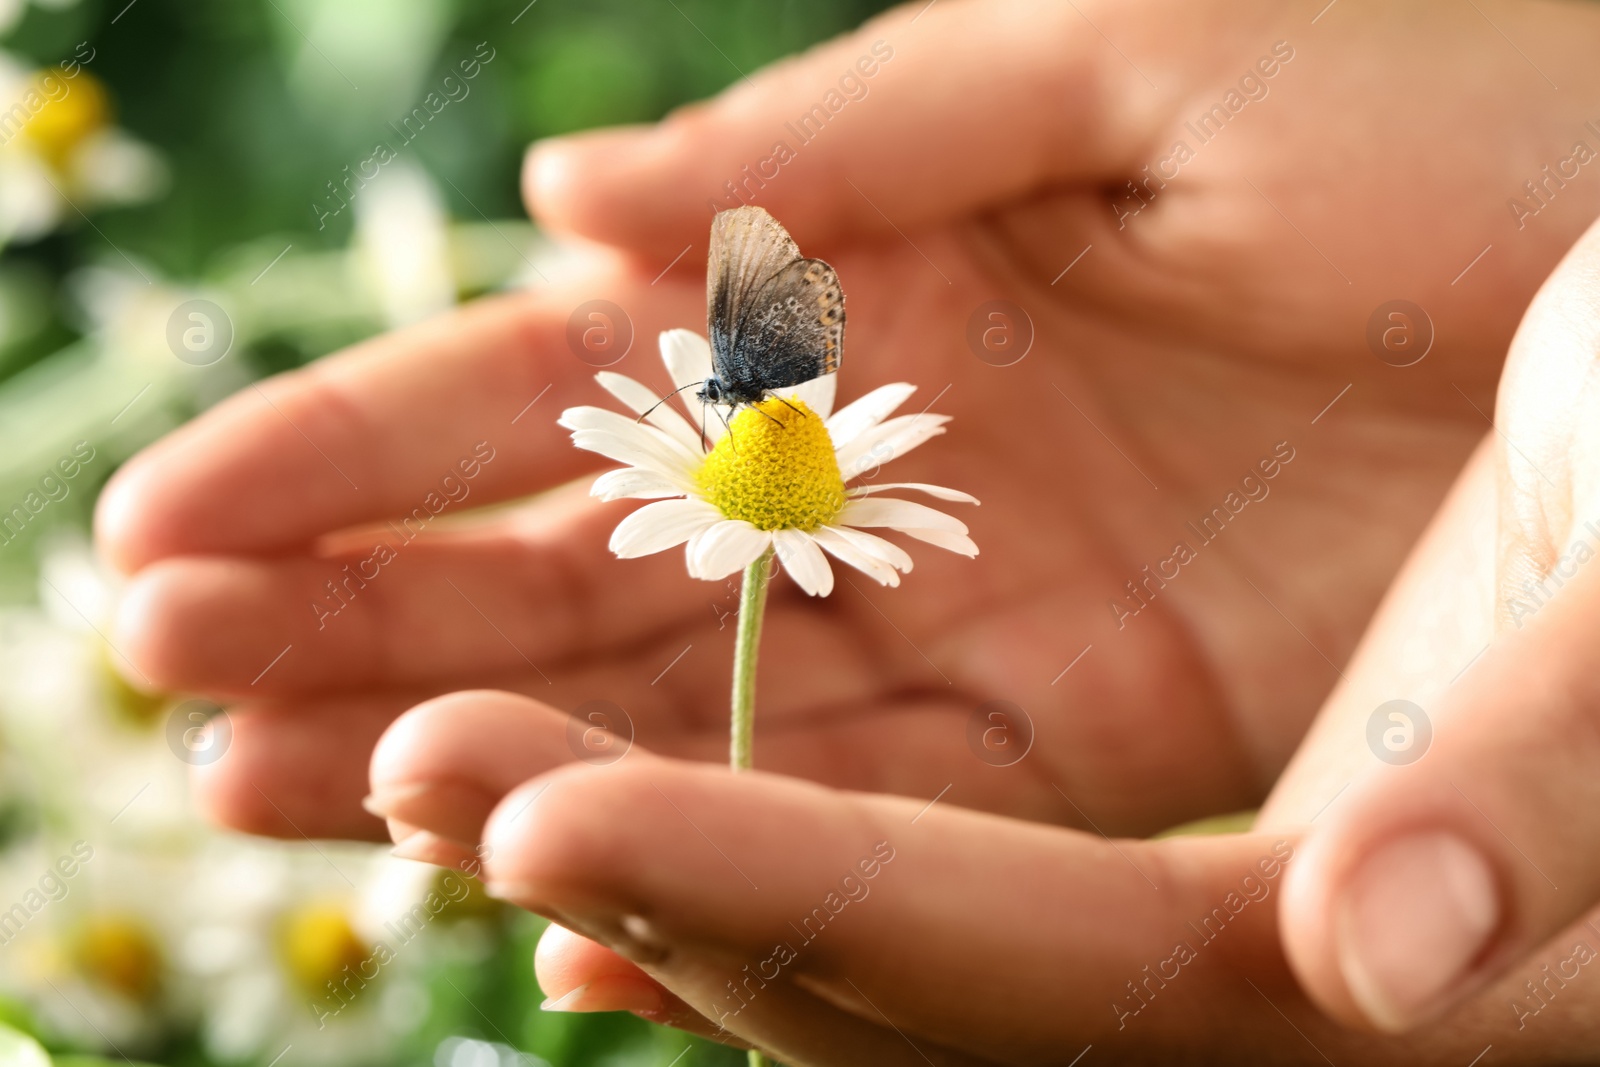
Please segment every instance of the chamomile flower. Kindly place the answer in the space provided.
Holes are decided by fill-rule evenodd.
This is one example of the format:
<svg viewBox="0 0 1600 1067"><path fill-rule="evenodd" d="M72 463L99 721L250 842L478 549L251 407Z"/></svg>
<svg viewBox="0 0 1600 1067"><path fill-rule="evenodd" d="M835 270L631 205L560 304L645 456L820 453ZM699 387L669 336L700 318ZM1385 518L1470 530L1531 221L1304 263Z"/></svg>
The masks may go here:
<svg viewBox="0 0 1600 1067"><path fill-rule="evenodd" d="M706 452L698 425L705 416L686 403L692 424L641 382L619 374L601 371L597 381L633 412L632 416L592 406L569 408L558 421L572 432L574 445L628 465L601 475L590 492L603 500L653 499L623 520L609 542L617 556L632 559L685 544L690 576L718 581L752 564L770 548L796 583L809 595L829 595L834 577L825 553L886 585L894 586L913 563L905 550L868 529L889 529L966 556L978 555L965 524L947 513L914 501L877 495L888 490L919 492L946 502L979 503L965 492L923 483L874 483L852 487L849 483L943 432L949 416L926 413L890 417L915 390L904 382L882 386L835 412L836 374L826 374L738 411L725 426L719 414L709 416L703 431L713 446ZM661 353L675 387L699 383L712 373L711 349L705 338L681 328L661 334Z"/></svg>

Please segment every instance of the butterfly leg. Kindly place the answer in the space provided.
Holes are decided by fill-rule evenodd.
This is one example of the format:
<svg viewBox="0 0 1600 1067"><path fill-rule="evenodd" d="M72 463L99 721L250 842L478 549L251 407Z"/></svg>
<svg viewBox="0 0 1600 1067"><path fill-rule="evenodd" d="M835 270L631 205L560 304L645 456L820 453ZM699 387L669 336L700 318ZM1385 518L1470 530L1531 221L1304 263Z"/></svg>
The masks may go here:
<svg viewBox="0 0 1600 1067"><path fill-rule="evenodd" d="M803 417L805 417L805 413L780 395L773 393L772 398L777 399L792 410Z"/></svg>
<svg viewBox="0 0 1600 1067"><path fill-rule="evenodd" d="M760 413L765 417L782 427L786 429L786 425L780 420L765 411L757 405L752 405L752 408Z"/></svg>
<svg viewBox="0 0 1600 1067"><path fill-rule="evenodd" d="M736 437L732 432L729 420L719 409L718 414L725 427L726 434L735 453L738 453Z"/></svg>

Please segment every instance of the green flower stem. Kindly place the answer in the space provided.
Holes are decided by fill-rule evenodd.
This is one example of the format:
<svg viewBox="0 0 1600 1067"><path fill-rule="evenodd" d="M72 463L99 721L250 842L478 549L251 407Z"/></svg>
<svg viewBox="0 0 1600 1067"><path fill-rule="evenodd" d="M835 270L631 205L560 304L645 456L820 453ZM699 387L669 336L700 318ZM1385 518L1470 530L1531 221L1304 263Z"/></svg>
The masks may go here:
<svg viewBox="0 0 1600 1067"><path fill-rule="evenodd" d="M757 662L760 637L769 581L769 567L773 553L770 548L745 569L738 615L731 701L730 764L735 771L749 770L753 764L753 727Z"/></svg>
<svg viewBox="0 0 1600 1067"><path fill-rule="evenodd" d="M773 552L770 548L745 569L738 616L731 700L730 765L735 772L751 769L753 763L753 735L756 675L760 638L769 582L769 570ZM770 1067L771 1062L760 1051L752 1050L748 1052L748 1067Z"/></svg>

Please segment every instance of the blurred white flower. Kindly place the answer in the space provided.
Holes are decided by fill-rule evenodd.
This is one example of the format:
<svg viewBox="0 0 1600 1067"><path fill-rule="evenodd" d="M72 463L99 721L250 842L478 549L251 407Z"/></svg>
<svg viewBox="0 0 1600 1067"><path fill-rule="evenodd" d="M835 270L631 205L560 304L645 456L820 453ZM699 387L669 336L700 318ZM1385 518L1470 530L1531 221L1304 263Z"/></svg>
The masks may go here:
<svg viewBox="0 0 1600 1067"><path fill-rule="evenodd" d="M77 60L64 67L27 69L18 58L0 52L0 242L35 240L78 216L98 208L142 202L163 193L168 181L166 165L154 149L114 126L110 94Z"/></svg>
<svg viewBox="0 0 1600 1067"><path fill-rule="evenodd" d="M190 976L173 967L172 951L190 911L189 857L183 850L118 847L106 833L98 846L80 838L93 854L65 884L64 896L39 911L3 951L10 956L5 979L18 985L12 992L29 1000L46 1028L79 1048L136 1052L153 1049L172 1033L188 1027L198 1010L200 989ZM12 869L26 875L28 869L13 863ZM54 844L48 848L67 849L70 845Z"/></svg>
<svg viewBox="0 0 1600 1067"><path fill-rule="evenodd" d="M447 212L435 186L424 171L403 161L390 164L365 186L354 202L356 215L354 262L375 293L389 327L398 327L426 318L455 304L456 286L452 272Z"/></svg>
<svg viewBox="0 0 1600 1067"><path fill-rule="evenodd" d="M487 953L488 939L463 935L458 919L476 914L464 876L450 873L442 889L435 868L397 859L370 845L263 841L217 831L200 822L188 801L186 761L173 745L171 700L136 692L110 670L105 640L119 585L78 535L47 541L41 565L40 608L0 615L0 754L27 770L1 784L30 790L44 830L11 849L0 863L0 990L29 1003L49 1028L77 1047L135 1053L192 1030L220 1062L268 1061L293 1043L296 1063L344 1067L393 1062L398 1044L427 1012L424 971L441 957ZM66 880L50 876L53 864L78 841L92 855Z"/></svg>
<svg viewBox="0 0 1600 1067"><path fill-rule="evenodd" d="M222 840L195 864L203 903L184 948L184 967L210 984L203 1035L208 1052L225 1061L252 1058L269 1060L293 1044L296 1062L341 1067L392 1061L398 1044L426 1013L428 998L423 976L429 965L460 943L449 908L463 909L466 881L456 874L449 890L441 889L436 869L393 858L371 846L325 843L312 847Z"/></svg>

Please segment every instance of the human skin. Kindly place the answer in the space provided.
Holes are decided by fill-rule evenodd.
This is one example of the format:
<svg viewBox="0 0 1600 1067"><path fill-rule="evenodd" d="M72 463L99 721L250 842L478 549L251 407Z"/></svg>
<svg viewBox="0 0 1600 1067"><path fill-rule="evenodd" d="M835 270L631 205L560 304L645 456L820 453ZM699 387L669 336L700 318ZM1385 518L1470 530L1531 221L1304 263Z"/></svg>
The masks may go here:
<svg viewBox="0 0 1600 1067"><path fill-rule="evenodd" d="M1442 603L1459 606L1419 654L1361 634L1411 546L1482 441L1509 339L1533 293L1600 206L1600 182L1575 178L1520 229L1505 202L1579 139L1600 79L1588 55L1600 14L1586 5L1238 4L941 3L902 10L651 128L596 133L539 149L526 171L530 210L550 228L591 242L595 265L583 280L495 300L353 350L228 402L129 463L101 498L100 543L132 577L115 634L136 678L233 701L234 747L197 777L199 800L223 823L282 836L379 836L385 827L359 808L374 743L399 713L432 695L391 728L371 763L373 801L412 856L447 860L484 838L490 877L507 898L561 920L539 955L546 990L570 1007L628 1007L706 1032L713 1018L792 1063L1069 1062L1088 1044L1120 1062L1467 1062L1491 1041L1530 1062L1554 1062L1595 1035L1584 989L1566 991L1517 1036L1502 987L1401 1038L1364 1033L1326 931L1370 795L1386 784L1358 731L1379 693L1440 693L1494 627L1479 555L1444 551L1480 537L1494 446L1479 450L1372 634L1410 633ZM604 541L623 510L559 486L599 469L552 422L565 405L604 401L564 337L572 308L598 297L625 307L641 340L620 369L661 383L646 339L702 320L706 205L881 39L895 55L758 196L806 250L838 267L851 309L842 396L905 379L954 418L950 433L894 464L891 477L960 486L985 501L966 517L983 552L975 563L914 550L918 569L892 594L858 581L817 603L779 581L768 613L754 775L722 770L730 642L721 588L690 582L676 554L618 563ZM480 439L497 451L473 482L473 504L554 491L479 521L431 528L321 629L310 605L378 536L358 529L410 511ZM727 979L754 964L880 839L897 851L859 901L735 1016L724 1016ZM1298 857L1136 1017L1112 1007L1281 841ZM1294 452L1255 501L1133 617L1108 608L1282 441ZM1118 194L1282 40L1294 51L1247 106L1132 218ZM561 712L600 697L629 709L638 744L612 767L575 761ZM1438 333L1427 360L1396 369L1366 348L1368 317L1395 297L1424 306ZM1027 758L1004 770L977 760L966 740L974 708L995 698L1023 705L1037 732ZM1108 840L1262 802L1324 702L1327 712L1250 836L1155 842ZM1038 334L1025 360L996 369L965 343L973 311L997 297L1025 307ZM1580 914L1587 901L1538 913L1506 964ZM1558 436L1540 465L1567 462Z"/></svg>

